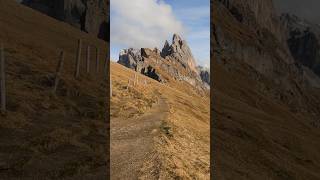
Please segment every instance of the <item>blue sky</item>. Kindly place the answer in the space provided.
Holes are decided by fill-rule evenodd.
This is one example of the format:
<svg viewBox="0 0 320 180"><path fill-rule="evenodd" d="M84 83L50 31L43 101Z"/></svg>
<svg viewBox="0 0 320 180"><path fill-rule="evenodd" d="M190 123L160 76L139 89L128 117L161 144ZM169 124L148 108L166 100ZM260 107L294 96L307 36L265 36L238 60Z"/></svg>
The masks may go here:
<svg viewBox="0 0 320 180"><path fill-rule="evenodd" d="M187 31L184 38L188 41L189 45L190 46L194 56L200 65L210 67L210 4L209 0L167 0L171 5L174 11L173 11L177 18L180 19L185 26L186 31Z"/></svg>
<svg viewBox="0 0 320 180"><path fill-rule="evenodd" d="M173 33L178 33L187 41L198 64L203 66L210 67L210 4L209 0L111 0L111 18L111 60L118 60L118 56L121 49L132 47L137 48L145 47L152 48L157 47L161 50L165 40L167 40L171 43Z"/></svg>

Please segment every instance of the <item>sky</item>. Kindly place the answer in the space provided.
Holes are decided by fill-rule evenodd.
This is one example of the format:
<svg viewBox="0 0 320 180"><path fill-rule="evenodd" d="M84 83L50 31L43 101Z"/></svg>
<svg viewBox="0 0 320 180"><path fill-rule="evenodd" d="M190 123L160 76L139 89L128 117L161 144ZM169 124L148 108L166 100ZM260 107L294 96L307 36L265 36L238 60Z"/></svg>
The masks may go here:
<svg viewBox="0 0 320 180"><path fill-rule="evenodd" d="M171 44L173 34L178 33L181 37L187 41L196 60L198 65L210 67L210 0L110 0L110 17L111 21L110 25L111 49L111 59L115 61L118 60L119 53L121 49L132 47L135 48L140 48L144 47L149 48L157 47L161 50L166 39Z"/></svg>
<svg viewBox="0 0 320 180"><path fill-rule="evenodd" d="M273 0L277 9L278 9L278 12L289 12L289 13L297 15L299 17L301 17L313 23L317 23L320 24L320 10L319 12L320 4L320 0Z"/></svg>

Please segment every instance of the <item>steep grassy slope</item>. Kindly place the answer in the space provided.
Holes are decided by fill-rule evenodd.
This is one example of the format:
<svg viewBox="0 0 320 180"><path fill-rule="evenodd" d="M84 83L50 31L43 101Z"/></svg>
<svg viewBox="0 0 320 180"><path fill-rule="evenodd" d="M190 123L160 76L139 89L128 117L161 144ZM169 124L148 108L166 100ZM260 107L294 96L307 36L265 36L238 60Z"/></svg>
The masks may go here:
<svg viewBox="0 0 320 180"><path fill-rule="evenodd" d="M172 80L167 84L160 83L143 75L137 74L139 84L135 86L132 85L135 72L116 63L111 63L111 76L113 87L112 86L113 95L111 99L111 125L116 121L123 124L123 128L115 129L111 126L112 131L118 131L126 129L126 124L141 118L150 111L154 113L158 109L167 114L161 121L159 125L149 132L149 136L152 140L151 144L144 144L151 146L143 159L136 159L132 164L137 164L142 162L142 165L132 171L138 172L138 177L145 179L209 179L210 172L209 169L210 150L209 146L210 142L210 124L209 120L210 112L209 95L198 95L196 90L186 83L182 83ZM150 116L152 120L159 121L156 113L154 117ZM144 134L144 139L148 135L142 130L140 135ZM123 134L131 133L129 129L127 132L123 132ZM132 81L128 88L128 80ZM143 80L147 80L147 84L145 85ZM110 172L116 174L122 172ZM160 102L161 108L157 106ZM133 140L133 136L129 139ZM128 158L128 162L131 162Z"/></svg>
<svg viewBox="0 0 320 180"><path fill-rule="evenodd" d="M79 179L106 179L107 167L108 137L106 117L107 113L107 84L103 76L103 71L107 48L106 43L76 29L67 24L55 20L31 9L23 6L11 0L1 0L0 5L0 41L5 47L7 88L7 114L0 117L0 179L18 179L22 178L29 179L60 179L64 178ZM90 75L85 74L85 49L88 44L100 48L100 73L94 75L95 52L92 47L91 71ZM61 81L56 95L52 94L53 80L58 63L60 50L65 51L65 58ZM79 37L83 40L81 71L81 76L79 80L74 79L74 74L77 44Z"/></svg>
<svg viewBox="0 0 320 180"><path fill-rule="evenodd" d="M320 106L320 90L306 85L301 75L301 67L291 59L287 49L270 31L255 24L247 24L237 20L234 15L220 3L228 1L213 1L212 20L216 28L213 32L212 51L212 68L214 85L213 90L213 112L212 137L214 137L212 146L214 166L213 177L217 179L300 179L320 179L319 169L320 165L320 158L319 154L320 146L319 120ZM268 18L258 13L257 18ZM241 3L246 7L247 0ZM255 2L272 2L269 0ZM248 15L244 18L255 18ZM239 46L234 47L237 42Z"/></svg>
<svg viewBox="0 0 320 180"><path fill-rule="evenodd" d="M256 89L254 89L256 82L248 79L248 73L249 69L245 69L241 72L230 72L225 70L220 64L214 63L214 81L216 85L214 89L214 101L213 118L215 118L215 122L212 126L212 136L215 137L213 145L213 160L215 163L213 175L218 179L319 179L320 175L318 171L320 164L320 157L318 153L320 149L320 145L319 141L320 135L318 129L311 125L312 120L310 116L304 114L291 112L288 106L274 101L264 94L259 93Z"/></svg>

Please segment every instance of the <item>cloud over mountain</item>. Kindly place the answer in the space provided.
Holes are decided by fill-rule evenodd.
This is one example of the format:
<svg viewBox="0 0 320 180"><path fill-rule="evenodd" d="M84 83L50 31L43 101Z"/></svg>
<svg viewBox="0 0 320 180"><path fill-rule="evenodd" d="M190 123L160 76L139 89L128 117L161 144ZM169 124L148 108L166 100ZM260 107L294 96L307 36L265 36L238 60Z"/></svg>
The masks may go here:
<svg viewBox="0 0 320 180"><path fill-rule="evenodd" d="M175 17L173 12L171 6L160 0L111 0L111 43L120 44L124 46L131 47L157 47L162 48L164 42L163 41L169 37L174 33L184 34L184 28L181 21L180 21Z"/></svg>

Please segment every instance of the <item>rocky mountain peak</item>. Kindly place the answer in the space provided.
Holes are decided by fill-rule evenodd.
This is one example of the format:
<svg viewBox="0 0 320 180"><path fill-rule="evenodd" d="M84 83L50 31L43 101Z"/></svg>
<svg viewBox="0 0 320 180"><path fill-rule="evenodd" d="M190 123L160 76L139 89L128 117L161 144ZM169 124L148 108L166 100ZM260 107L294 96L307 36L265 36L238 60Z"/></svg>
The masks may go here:
<svg viewBox="0 0 320 180"><path fill-rule="evenodd" d="M174 34L172 40L172 44L180 44L182 42L182 38L177 34Z"/></svg>
<svg viewBox="0 0 320 180"><path fill-rule="evenodd" d="M166 40L164 45L164 49L166 47L170 47L170 45L168 41Z"/></svg>
<svg viewBox="0 0 320 180"><path fill-rule="evenodd" d="M210 69L205 67L199 66L197 66L198 71L201 78L203 82L207 83L207 85L210 85Z"/></svg>
<svg viewBox="0 0 320 180"><path fill-rule="evenodd" d="M164 59L165 58L168 56L174 59L180 63L186 68L188 68L195 72L197 72L196 67L196 62L188 45L186 41L181 38L182 37L177 34L174 34L172 39L172 43L171 45L166 41L161 53L161 55Z"/></svg>
<svg viewBox="0 0 320 180"><path fill-rule="evenodd" d="M123 65L136 71L152 78L160 82L164 83L173 80L180 81L184 81L190 84L199 89L209 89L210 79L209 81L210 72L202 68L201 70L196 67L195 59L194 59L190 49L186 41L181 38L181 36L174 34L172 38L172 45L166 40L161 52L156 48L152 49L148 48L135 49L131 48L122 50L119 55L118 63Z"/></svg>
<svg viewBox="0 0 320 180"><path fill-rule="evenodd" d="M161 55L164 59L167 55L171 54L171 49L170 45L167 40L166 40L163 48L161 52Z"/></svg>

